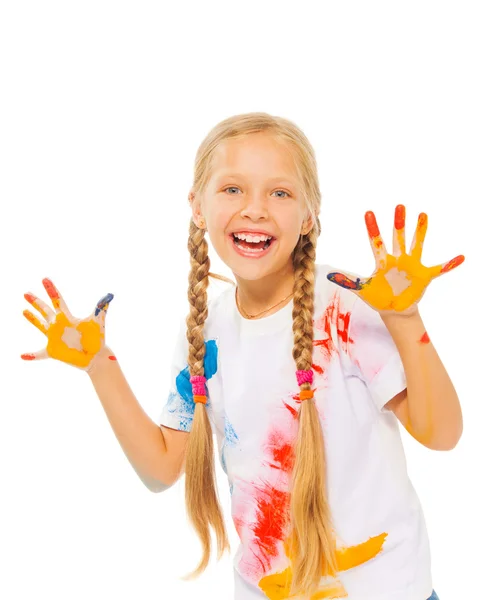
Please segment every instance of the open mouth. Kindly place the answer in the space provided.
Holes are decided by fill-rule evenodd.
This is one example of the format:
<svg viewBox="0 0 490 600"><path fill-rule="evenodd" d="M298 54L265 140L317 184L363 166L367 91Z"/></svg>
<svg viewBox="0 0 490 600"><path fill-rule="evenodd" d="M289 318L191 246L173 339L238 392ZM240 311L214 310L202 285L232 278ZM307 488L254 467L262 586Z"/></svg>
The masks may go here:
<svg viewBox="0 0 490 600"><path fill-rule="evenodd" d="M271 245L275 238L265 235L255 235L243 234L237 233L239 234L231 234L232 241L238 250L247 253L254 253L259 254L265 252Z"/></svg>

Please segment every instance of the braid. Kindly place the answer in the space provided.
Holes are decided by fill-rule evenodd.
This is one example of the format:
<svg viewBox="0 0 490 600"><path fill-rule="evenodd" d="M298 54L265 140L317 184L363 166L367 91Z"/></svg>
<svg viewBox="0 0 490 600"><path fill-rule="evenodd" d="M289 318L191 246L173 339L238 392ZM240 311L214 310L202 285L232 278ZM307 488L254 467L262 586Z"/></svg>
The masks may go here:
<svg viewBox="0 0 490 600"><path fill-rule="evenodd" d="M192 222L189 233L188 248L190 255L191 268L188 279L188 298L190 309L187 319L187 338L189 345L188 361L191 375L204 375L203 363L205 348L203 331L205 322L208 315L207 296L207 290L209 283L208 277L210 266L210 260L208 254L208 246L205 236L205 232L197 227Z"/></svg>
<svg viewBox="0 0 490 600"><path fill-rule="evenodd" d="M203 557L195 571L184 577L184 579L193 579L201 574L206 568L209 562L211 546L210 527L215 530L218 547L218 560L222 557L225 550L230 550L222 512L217 495L212 430L207 410L203 402L196 402L193 420L186 450L185 467L185 491L186 507L189 518L199 537L203 548ZM190 309L186 322L187 326L187 339L189 343L188 358L190 376L204 376L205 341L203 332L205 321L208 315L207 292L210 262L205 232L197 227L191 219L189 233L188 247L190 255L191 268L189 276L188 297Z"/></svg>
<svg viewBox="0 0 490 600"><path fill-rule="evenodd" d="M322 576L336 573L338 569L335 552L335 540L327 498L326 461L324 439L318 412L313 398L309 399L305 393L306 399L302 400L299 412L299 430L295 450L295 462L292 475L291 488L291 551L292 573L291 594L295 595L302 591L308 598L317 590ZM308 235L301 237L293 255L293 263L295 276L294 289L293 322L294 343L293 354L297 370L310 370L312 365L315 268L316 244L319 233L319 222L317 218L317 226L312 229ZM311 390L311 385L306 381L299 386L301 390Z"/></svg>

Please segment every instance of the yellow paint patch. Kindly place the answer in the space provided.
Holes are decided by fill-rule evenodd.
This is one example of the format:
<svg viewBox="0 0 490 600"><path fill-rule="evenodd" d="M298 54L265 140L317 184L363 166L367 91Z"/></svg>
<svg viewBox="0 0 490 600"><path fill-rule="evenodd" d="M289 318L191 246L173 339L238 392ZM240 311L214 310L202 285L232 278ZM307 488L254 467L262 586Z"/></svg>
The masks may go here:
<svg viewBox="0 0 490 600"><path fill-rule="evenodd" d="M365 563L379 554L388 535L387 533L383 533L369 539L362 543L355 546L339 549L336 550L337 563L339 572L345 571ZM292 569L289 567L281 572L269 575L262 578L259 583L259 587L270 600L285 600L290 598L290 591L292 579ZM331 583L321 585L320 589L309 599L312 600L322 600L328 598L332 599L341 598L346 598L347 594L343 585L336 577ZM291 541L289 537L284 544L286 554L291 560ZM329 569L325 575L330 576L334 575Z"/></svg>
<svg viewBox="0 0 490 600"><path fill-rule="evenodd" d="M86 368L90 363L94 356L102 348L103 335L98 324L93 320L80 322L76 327L71 323L63 313L57 313L55 322L48 327L47 335L48 339L47 350L49 356L53 358L81 368ZM75 348L68 345L64 339L80 339L81 349Z"/></svg>

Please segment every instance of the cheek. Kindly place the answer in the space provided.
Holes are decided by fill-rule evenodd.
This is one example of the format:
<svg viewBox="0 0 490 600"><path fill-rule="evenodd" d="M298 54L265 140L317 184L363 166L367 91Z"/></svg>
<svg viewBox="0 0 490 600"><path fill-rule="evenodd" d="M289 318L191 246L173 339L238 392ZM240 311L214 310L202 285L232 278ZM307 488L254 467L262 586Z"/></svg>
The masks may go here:
<svg viewBox="0 0 490 600"><path fill-rule="evenodd" d="M222 236L224 231L228 228L230 222L233 217L234 213L231 207L222 206L218 205L219 206L213 206L209 213L207 220L208 230L212 236Z"/></svg>

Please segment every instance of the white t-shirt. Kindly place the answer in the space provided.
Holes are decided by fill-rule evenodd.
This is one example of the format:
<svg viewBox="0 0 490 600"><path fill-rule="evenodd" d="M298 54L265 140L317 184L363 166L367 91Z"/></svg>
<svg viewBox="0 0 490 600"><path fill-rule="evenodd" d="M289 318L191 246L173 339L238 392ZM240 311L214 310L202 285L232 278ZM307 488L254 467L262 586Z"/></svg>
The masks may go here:
<svg viewBox="0 0 490 600"><path fill-rule="evenodd" d="M313 363L315 399L323 429L327 461L327 490L338 547L342 552L343 570L336 576L322 579L323 598L346 598L350 600L426 600L432 593L430 548L423 512L417 495L407 474L406 461L397 417L383 405L407 386L404 370L397 348L379 314L352 292L329 281L326 276L333 268L328 265L316 265ZM232 517L241 542L234 558L235 580L235 600L281 599L289 597L284 582L290 562L283 543L288 521L288 483L293 463L289 453L298 432L299 387L296 380L296 367L293 357L292 302L266 318L251 320L243 318L236 307L234 286L230 286L210 303L204 332L206 345L205 371L208 394L207 408L220 453L222 467L228 478L231 496ZM170 394L160 416L160 423L171 428L190 431L194 408L187 364L187 342L183 323L174 356Z"/></svg>

